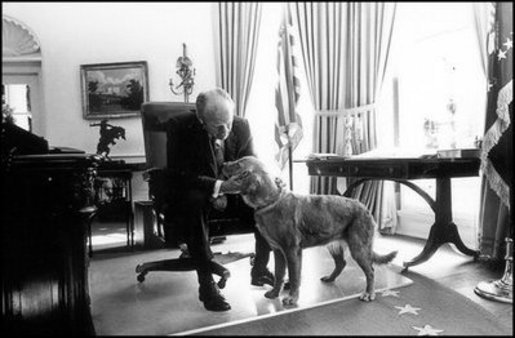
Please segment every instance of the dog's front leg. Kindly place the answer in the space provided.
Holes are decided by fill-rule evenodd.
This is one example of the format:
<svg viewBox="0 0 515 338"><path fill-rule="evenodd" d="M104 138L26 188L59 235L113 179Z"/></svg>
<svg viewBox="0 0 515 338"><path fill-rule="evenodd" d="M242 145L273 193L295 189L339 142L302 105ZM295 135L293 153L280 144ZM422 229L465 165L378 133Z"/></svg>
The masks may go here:
<svg viewBox="0 0 515 338"><path fill-rule="evenodd" d="M279 249L274 249L275 269L275 280L274 287L269 291L265 293L265 297L268 298L273 299L278 297L283 285L284 278L285 274L286 264L286 260L283 252Z"/></svg>
<svg viewBox="0 0 515 338"><path fill-rule="evenodd" d="M299 291L301 279L302 253L302 249L299 245L286 250L286 256L288 264L288 269L290 286L290 290L289 295L282 299L283 305L296 305L299 297Z"/></svg>

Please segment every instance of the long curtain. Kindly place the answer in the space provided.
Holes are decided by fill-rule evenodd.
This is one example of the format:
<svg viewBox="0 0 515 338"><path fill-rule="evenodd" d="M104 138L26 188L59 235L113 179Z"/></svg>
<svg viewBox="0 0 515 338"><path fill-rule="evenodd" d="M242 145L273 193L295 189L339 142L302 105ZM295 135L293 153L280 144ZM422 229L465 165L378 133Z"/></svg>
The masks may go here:
<svg viewBox="0 0 515 338"><path fill-rule="evenodd" d="M236 105L236 115L245 117L246 108L251 88L256 60L258 39L261 22L262 10L262 4L254 2L238 3L240 2L220 2L218 5L218 51L219 55L218 70L218 86L226 90L232 97Z"/></svg>
<svg viewBox="0 0 515 338"><path fill-rule="evenodd" d="M505 251L505 236L513 237L510 221L510 195L513 165L512 128L513 110L512 99L513 91L512 87L513 71L512 45L513 37L513 4L500 2L491 3L474 4L478 40L480 44L482 53L481 57L486 77L485 86L488 96L486 111L485 130L481 153L481 170L483 174L482 183L478 241L481 253L494 259L502 259Z"/></svg>
<svg viewBox="0 0 515 338"><path fill-rule="evenodd" d="M310 94L316 110L313 153L335 153L346 156L345 140L350 137L353 154L359 154L376 148L376 104L383 81L390 49L391 36L396 9L396 3L331 3L299 3L291 4L291 8L298 31ZM397 217L386 217L395 213L394 203L383 203L383 183L378 181L365 183L355 190L354 197L365 203L381 226L391 228ZM313 177L311 183L311 192L321 194L341 193L346 184L344 180L330 177ZM387 199L394 201L393 193ZM384 210L387 205L391 207L389 211Z"/></svg>

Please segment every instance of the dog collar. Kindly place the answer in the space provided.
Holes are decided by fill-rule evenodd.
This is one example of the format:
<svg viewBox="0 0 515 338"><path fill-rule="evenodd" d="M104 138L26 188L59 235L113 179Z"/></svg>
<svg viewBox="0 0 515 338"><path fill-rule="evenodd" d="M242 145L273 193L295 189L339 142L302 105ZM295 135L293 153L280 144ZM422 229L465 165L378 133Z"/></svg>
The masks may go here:
<svg viewBox="0 0 515 338"><path fill-rule="evenodd" d="M280 191L279 197L274 201L266 205L255 209L255 213L261 213L271 209L277 205L286 195L287 194L287 190L282 187L279 187Z"/></svg>

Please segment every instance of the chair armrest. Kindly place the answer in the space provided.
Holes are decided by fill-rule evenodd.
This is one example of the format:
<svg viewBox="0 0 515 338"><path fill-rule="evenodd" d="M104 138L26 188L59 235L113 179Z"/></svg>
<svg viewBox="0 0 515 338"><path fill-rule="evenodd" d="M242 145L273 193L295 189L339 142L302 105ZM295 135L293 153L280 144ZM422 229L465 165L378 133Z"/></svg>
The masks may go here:
<svg viewBox="0 0 515 338"><path fill-rule="evenodd" d="M148 182L153 179L157 179L162 173L164 170L165 169L157 168L152 168L145 170L142 174L143 180L147 182Z"/></svg>

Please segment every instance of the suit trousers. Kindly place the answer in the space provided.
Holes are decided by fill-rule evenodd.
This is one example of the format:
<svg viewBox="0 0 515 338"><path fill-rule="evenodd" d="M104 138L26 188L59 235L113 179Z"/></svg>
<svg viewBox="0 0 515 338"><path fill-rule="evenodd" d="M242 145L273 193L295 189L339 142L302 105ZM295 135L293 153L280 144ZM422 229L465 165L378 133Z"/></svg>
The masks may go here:
<svg viewBox="0 0 515 338"><path fill-rule="evenodd" d="M182 206L180 214L176 214L174 218L174 223L181 228L180 230L181 236L188 246L189 252L196 266L198 280L201 288L213 282L213 279L209 263L214 257L210 247L209 235L208 218L209 213L212 207L209 201L209 195L204 192L196 190L191 190L183 201L187 204ZM255 251L254 270L261 271L265 270L269 261L271 249L269 245L264 238L255 227L253 214L254 210L241 202L236 211L232 210L233 215L235 212L243 222L251 222L253 226L255 239Z"/></svg>

